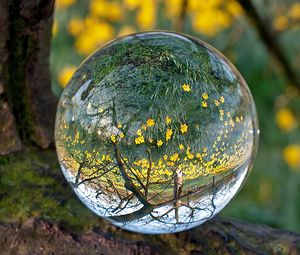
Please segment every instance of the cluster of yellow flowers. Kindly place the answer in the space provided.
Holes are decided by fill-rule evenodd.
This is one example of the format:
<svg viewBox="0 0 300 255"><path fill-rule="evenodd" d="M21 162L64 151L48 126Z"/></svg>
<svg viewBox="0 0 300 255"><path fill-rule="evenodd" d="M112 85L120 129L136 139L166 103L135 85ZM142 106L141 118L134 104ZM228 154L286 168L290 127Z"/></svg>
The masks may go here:
<svg viewBox="0 0 300 255"><path fill-rule="evenodd" d="M286 107L282 107L276 112L275 121L277 125L283 132L287 134L291 132L296 129L299 125L299 124L296 117L294 113L290 108ZM300 170L300 145L298 144L290 144L285 147L282 152L283 158L289 167L293 170Z"/></svg>
<svg viewBox="0 0 300 255"><path fill-rule="evenodd" d="M286 10L278 15L274 20L273 23L274 28L278 31L283 31L291 27L299 25L300 17L300 3L295 3L291 5L288 10Z"/></svg>
<svg viewBox="0 0 300 255"><path fill-rule="evenodd" d="M229 27L233 22L235 18L241 16L242 12L242 9L238 2L234 0L225 1L221 0L210 0L206 1L190 0L189 2L188 11L190 12L192 20L192 25L195 30L208 36L212 36L224 29Z"/></svg>
<svg viewBox="0 0 300 255"><path fill-rule="evenodd" d="M75 49L80 55L87 56L99 47L116 36L124 35L136 32L138 30L151 30L155 28L159 13L159 8L163 7L167 17L175 22L179 17L182 6L183 0L91 0L86 3L89 5L88 13L85 17L79 16L74 16L70 18L66 26L69 33L74 39L74 45ZM206 1L188 0L187 19L191 19L192 25L195 31L210 36L214 35L231 24L235 17L242 15L242 10L236 0L210 0ZM75 0L56 0L56 8L58 14L67 11L65 10L78 2ZM60 85L64 87L67 82L69 76L67 70L62 70L58 79ZM63 24L58 24L57 20L55 20L53 26L52 32L55 37L59 28ZM191 88L187 83L183 90L188 92ZM132 16L136 18L133 21Z"/></svg>

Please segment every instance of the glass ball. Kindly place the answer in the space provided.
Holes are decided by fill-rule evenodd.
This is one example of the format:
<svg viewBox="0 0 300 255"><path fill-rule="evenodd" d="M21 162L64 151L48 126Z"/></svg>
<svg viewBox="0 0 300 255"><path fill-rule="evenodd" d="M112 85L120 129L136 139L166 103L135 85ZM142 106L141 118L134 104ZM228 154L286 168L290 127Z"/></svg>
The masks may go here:
<svg viewBox="0 0 300 255"><path fill-rule="evenodd" d="M141 233L170 233L186 230L204 223L222 210L238 191L250 169L257 148L258 128L254 102L248 87L241 75L231 63L219 52L208 44L190 36L169 32L144 32L121 37L97 50L80 65L63 92L57 110L55 133L57 153L63 174L83 203L96 214L108 220L118 227Z"/></svg>

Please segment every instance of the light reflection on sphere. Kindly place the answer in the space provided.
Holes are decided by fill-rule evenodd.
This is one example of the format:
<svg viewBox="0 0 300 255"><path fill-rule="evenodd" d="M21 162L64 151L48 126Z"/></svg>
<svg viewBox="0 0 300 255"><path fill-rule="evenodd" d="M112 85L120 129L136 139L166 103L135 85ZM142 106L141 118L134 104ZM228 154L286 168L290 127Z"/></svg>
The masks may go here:
<svg viewBox="0 0 300 255"><path fill-rule="evenodd" d="M168 233L182 231L196 226L211 218L229 202L241 186L251 166L257 146L258 132L254 102L245 81L229 61L211 46L197 39L183 35L167 32L147 32L122 37L102 47L85 60L74 74L62 95L58 106L55 133L56 144L59 161L64 175L82 202L96 214L107 219L117 226L133 231L145 233Z"/></svg>

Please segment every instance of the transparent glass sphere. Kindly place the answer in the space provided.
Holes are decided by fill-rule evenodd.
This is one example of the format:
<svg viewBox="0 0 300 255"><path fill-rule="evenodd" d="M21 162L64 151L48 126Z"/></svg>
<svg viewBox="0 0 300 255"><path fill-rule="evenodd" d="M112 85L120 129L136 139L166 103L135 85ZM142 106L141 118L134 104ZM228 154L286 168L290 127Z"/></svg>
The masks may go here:
<svg viewBox="0 0 300 255"><path fill-rule="evenodd" d="M117 226L133 231L145 233L168 233L182 231L199 225L213 217L232 199L242 184L253 160L257 146L258 132L255 107L251 94L244 80L232 64L219 52L207 44L195 38L180 34L168 32L145 32L122 37L109 43L95 52L82 63L69 82L61 97L57 110L55 134L57 153L62 170L67 180L83 203L96 214L105 218Z"/></svg>

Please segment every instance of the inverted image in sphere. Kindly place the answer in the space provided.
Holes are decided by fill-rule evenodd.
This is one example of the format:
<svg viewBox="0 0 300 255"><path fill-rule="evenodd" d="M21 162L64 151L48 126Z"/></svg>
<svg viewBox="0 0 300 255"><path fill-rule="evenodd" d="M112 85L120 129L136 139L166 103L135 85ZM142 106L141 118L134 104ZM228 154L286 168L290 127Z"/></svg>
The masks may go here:
<svg viewBox="0 0 300 255"><path fill-rule="evenodd" d="M249 88L237 70L222 54L207 44L195 38L171 32L146 32L125 36L111 42L95 52L81 64L69 82L61 97L57 111L55 133L56 145L59 161L64 175L82 202L96 214L105 218L120 227L133 231L145 233L168 233L186 230L201 224L211 218L223 208L238 191L250 169L257 146L258 132L255 107Z"/></svg>

